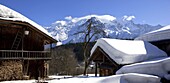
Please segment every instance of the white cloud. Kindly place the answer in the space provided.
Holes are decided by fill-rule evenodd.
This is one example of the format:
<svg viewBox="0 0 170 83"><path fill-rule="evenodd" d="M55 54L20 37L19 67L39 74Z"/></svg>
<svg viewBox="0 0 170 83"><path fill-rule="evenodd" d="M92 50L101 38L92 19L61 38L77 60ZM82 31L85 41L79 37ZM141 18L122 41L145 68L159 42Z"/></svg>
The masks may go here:
<svg viewBox="0 0 170 83"><path fill-rule="evenodd" d="M116 17L114 17L110 15L98 15L92 14L94 15L89 15L77 18L77 17L71 19L73 23L74 22L77 22L84 19L90 19L91 17L95 17L99 19L101 21L105 23L109 22L110 21L116 20Z"/></svg>
<svg viewBox="0 0 170 83"><path fill-rule="evenodd" d="M127 15L123 16L123 20L125 20L129 21L135 18L135 16L125 16Z"/></svg>

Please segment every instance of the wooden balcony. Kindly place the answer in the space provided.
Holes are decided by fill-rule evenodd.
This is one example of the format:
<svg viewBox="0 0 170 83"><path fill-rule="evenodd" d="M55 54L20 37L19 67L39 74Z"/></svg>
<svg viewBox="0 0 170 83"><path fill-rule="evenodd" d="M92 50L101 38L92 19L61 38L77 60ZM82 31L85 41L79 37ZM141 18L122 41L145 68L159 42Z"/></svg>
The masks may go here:
<svg viewBox="0 0 170 83"><path fill-rule="evenodd" d="M51 59L51 55L49 51L28 51L14 50L0 50L0 59L30 59L32 60L36 59L34 60L41 59L47 59L45 60Z"/></svg>

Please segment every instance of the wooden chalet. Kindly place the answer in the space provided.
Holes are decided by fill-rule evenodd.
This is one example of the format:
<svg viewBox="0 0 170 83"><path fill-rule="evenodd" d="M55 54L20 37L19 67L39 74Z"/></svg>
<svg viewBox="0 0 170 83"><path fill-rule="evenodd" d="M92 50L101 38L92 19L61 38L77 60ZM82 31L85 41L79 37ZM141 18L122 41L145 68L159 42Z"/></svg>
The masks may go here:
<svg viewBox="0 0 170 83"><path fill-rule="evenodd" d="M50 50L44 50L44 45L45 45L49 44L51 49L52 45L52 43L54 43L58 42L45 32L44 31L42 27L23 16L16 12L4 6L0 5L0 9L4 12L0 12L0 61L11 60L22 61L22 71L25 76L29 76L30 78L34 78L38 79L38 77L44 77L48 75L48 65L47 61L51 59L51 55ZM6 14L1 14L6 11L7 9L8 13ZM15 17L15 15L19 15L21 17ZM8 15L9 13L14 15ZM19 18L22 17L24 18Z"/></svg>
<svg viewBox="0 0 170 83"><path fill-rule="evenodd" d="M96 77L98 73L100 77L101 76L104 76L115 75L117 70L121 68L122 66L135 63L140 62L151 59L159 57L166 57L167 55L166 53L155 46L147 42L138 40L139 41L129 40L122 40L114 39L102 38L98 40L97 40L96 44L93 47L91 51L91 55L89 59L89 65L92 62L96 63L95 64L95 75Z"/></svg>

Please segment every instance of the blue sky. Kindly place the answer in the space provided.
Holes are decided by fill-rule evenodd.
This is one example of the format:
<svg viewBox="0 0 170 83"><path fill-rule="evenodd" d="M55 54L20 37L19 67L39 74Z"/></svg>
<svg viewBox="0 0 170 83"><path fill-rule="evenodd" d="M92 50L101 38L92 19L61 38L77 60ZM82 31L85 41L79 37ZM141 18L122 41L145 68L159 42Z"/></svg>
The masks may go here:
<svg viewBox="0 0 170 83"><path fill-rule="evenodd" d="M62 20L67 16L77 17L81 17L87 15L93 14L102 15L108 14L116 17L119 18L123 17L125 15L133 15L137 18L134 19L135 23L145 23L153 25L161 24L162 25L169 25L170 23L170 0L0 0L0 4L4 5L13 9L17 11L26 16L32 20L43 26L48 26L52 23L58 20Z"/></svg>

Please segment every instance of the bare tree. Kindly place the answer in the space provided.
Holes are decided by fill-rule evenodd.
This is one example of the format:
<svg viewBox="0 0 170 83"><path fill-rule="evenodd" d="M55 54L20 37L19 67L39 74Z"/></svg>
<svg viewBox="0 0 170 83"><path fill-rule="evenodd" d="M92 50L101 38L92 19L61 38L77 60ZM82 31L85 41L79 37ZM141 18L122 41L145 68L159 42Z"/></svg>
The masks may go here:
<svg viewBox="0 0 170 83"><path fill-rule="evenodd" d="M101 28L105 27L104 24L100 23L99 22L95 23L97 21L92 21L96 18L95 17L91 17L93 18L88 19L85 23L80 26L80 29L82 27L86 27L86 29L82 31L80 31L74 34L77 35L75 34L80 34L80 33L84 34L83 48L84 52L83 57L84 55L84 61L85 65L84 70L84 74L85 76L87 72L88 62L88 58L90 55L89 45L91 40L93 39L97 39L105 36L105 33L103 29Z"/></svg>

